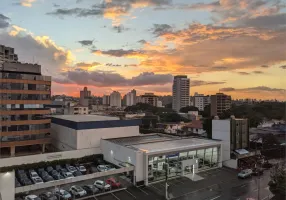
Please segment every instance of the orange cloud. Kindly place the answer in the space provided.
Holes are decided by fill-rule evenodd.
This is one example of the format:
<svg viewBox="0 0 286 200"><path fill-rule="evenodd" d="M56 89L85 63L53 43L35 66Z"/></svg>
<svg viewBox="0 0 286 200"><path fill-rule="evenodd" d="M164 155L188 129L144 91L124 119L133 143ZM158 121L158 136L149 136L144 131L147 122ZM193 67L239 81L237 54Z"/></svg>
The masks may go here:
<svg viewBox="0 0 286 200"><path fill-rule="evenodd" d="M21 0L20 5L24 6L25 7L32 7L32 5L35 1L36 3L36 0Z"/></svg>

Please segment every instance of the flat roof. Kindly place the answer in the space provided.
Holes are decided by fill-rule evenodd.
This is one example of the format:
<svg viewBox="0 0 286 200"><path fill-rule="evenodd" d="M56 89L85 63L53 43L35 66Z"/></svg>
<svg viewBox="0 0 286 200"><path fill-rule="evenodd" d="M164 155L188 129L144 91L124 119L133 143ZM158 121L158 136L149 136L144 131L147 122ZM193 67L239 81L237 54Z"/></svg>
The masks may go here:
<svg viewBox="0 0 286 200"><path fill-rule="evenodd" d="M55 118L67 120L75 122L79 122L96 121L106 121L115 120L119 120L119 117L104 116L100 115L56 115L58 116L53 116L53 118Z"/></svg>
<svg viewBox="0 0 286 200"><path fill-rule="evenodd" d="M119 138L107 139L106 140L132 149L137 150L144 152L148 154L158 154L164 152L168 152L181 151L185 149L194 149L212 146L220 145L222 141L218 140L206 139L202 138L190 137L183 137L173 136L162 134L147 134L149 135L137 136Z"/></svg>

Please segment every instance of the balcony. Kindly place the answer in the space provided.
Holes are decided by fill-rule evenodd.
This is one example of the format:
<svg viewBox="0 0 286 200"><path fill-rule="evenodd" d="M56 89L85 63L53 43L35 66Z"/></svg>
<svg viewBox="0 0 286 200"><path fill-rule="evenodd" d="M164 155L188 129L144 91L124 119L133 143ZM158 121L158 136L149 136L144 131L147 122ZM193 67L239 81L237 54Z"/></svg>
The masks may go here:
<svg viewBox="0 0 286 200"><path fill-rule="evenodd" d="M52 138L48 137L44 138L36 139L20 140L11 141L3 142L2 140L1 144L1 148L8 147L25 146L40 144L50 144L52 140Z"/></svg>

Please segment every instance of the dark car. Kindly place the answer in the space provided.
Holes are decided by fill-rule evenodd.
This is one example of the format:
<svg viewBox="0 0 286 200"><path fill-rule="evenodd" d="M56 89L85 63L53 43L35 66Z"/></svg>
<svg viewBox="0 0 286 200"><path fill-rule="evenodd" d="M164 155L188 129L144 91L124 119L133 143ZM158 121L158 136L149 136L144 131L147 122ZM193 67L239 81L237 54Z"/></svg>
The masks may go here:
<svg viewBox="0 0 286 200"><path fill-rule="evenodd" d="M22 174L26 174L24 170L17 170L16 173L17 175Z"/></svg>
<svg viewBox="0 0 286 200"><path fill-rule="evenodd" d="M55 168L55 170L59 171L59 170L63 168L59 165L56 165Z"/></svg>
<svg viewBox="0 0 286 200"><path fill-rule="evenodd" d="M263 169L259 168L255 168L252 170L252 174L256 176L262 175L263 173Z"/></svg>
<svg viewBox="0 0 286 200"><path fill-rule="evenodd" d="M94 173L98 172L98 170L96 166L91 166L90 169L90 173Z"/></svg>
<svg viewBox="0 0 286 200"><path fill-rule="evenodd" d="M75 177L83 175L80 171L77 171L73 172L73 174Z"/></svg>
<svg viewBox="0 0 286 200"><path fill-rule="evenodd" d="M49 176L49 174L45 171L43 171L38 174L43 178L45 176Z"/></svg>
<svg viewBox="0 0 286 200"><path fill-rule="evenodd" d="M49 173L54 170L52 166L48 166L46 169L47 172Z"/></svg>
<svg viewBox="0 0 286 200"><path fill-rule="evenodd" d="M54 175L60 174L59 173L59 172L55 170L53 170L48 173L53 176Z"/></svg>
<svg viewBox="0 0 286 200"><path fill-rule="evenodd" d="M39 196L41 199L42 200L57 200L57 198L54 194L50 192L45 192L47 193L44 193Z"/></svg>
<svg viewBox="0 0 286 200"><path fill-rule="evenodd" d="M22 174L19 174L18 176L19 180L22 179L28 179L28 177L26 173Z"/></svg>
<svg viewBox="0 0 286 200"><path fill-rule="evenodd" d="M57 171L60 173L64 173L68 172L68 170L64 168L62 168Z"/></svg>
<svg viewBox="0 0 286 200"><path fill-rule="evenodd" d="M31 180L27 178L23 178L25 179L21 179L19 180L23 186L32 185L33 184Z"/></svg>
<svg viewBox="0 0 286 200"><path fill-rule="evenodd" d="M99 192L99 189L92 185L86 185L82 187L87 193L88 194L95 194Z"/></svg>
<svg viewBox="0 0 286 200"><path fill-rule="evenodd" d="M21 187L22 186L19 182L17 178L15 178L15 187Z"/></svg>
<svg viewBox="0 0 286 200"><path fill-rule="evenodd" d="M37 170L38 174L42 174L40 173L45 172L45 169L43 168L38 168Z"/></svg>
<svg viewBox="0 0 286 200"><path fill-rule="evenodd" d="M65 179L61 174L57 174L52 176L54 179L55 180L60 180Z"/></svg>

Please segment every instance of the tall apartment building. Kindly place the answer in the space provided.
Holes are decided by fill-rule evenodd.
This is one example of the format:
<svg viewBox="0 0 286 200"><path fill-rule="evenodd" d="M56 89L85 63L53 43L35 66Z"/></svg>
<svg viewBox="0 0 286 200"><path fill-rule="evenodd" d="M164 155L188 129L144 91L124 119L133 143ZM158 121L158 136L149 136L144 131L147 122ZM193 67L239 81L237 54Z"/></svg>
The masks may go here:
<svg viewBox="0 0 286 200"><path fill-rule="evenodd" d="M9 62L5 62L0 65L0 105L1 127L0 134L1 138L0 145L2 153L8 152L12 157L19 152L26 151L30 146L38 147L41 151L45 151L45 145L51 143L51 138L49 137L51 120L44 115L50 114L50 109L44 107L44 104L51 104L51 76L43 76L41 73L41 66L34 64L26 64Z"/></svg>
<svg viewBox="0 0 286 200"><path fill-rule="evenodd" d="M136 90L133 89L132 91L127 93L126 96L126 106L131 106L136 104Z"/></svg>
<svg viewBox="0 0 286 200"><path fill-rule="evenodd" d="M91 91L88 90L87 87L83 87L85 88L81 91L80 92L80 102L79 100L80 105L85 106L89 106L89 101L91 100L89 100L91 97Z"/></svg>
<svg viewBox="0 0 286 200"><path fill-rule="evenodd" d="M15 55L14 48L3 46L5 45L0 45L0 62L18 62L18 56L16 53Z"/></svg>
<svg viewBox="0 0 286 200"><path fill-rule="evenodd" d="M173 98L172 105L173 110L176 110L178 113L180 109L184 107L189 106L190 102L190 79L186 77L188 76L182 75L178 75L180 76L175 76L173 81L172 94Z"/></svg>
<svg viewBox="0 0 286 200"><path fill-rule="evenodd" d="M209 105L211 103L211 99L210 96L206 96L203 94L201 94L195 93L192 100L193 100L192 103L193 101L193 106L197 107L199 110L200 111L204 111L205 106Z"/></svg>
<svg viewBox="0 0 286 200"><path fill-rule="evenodd" d="M114 107L121 108L121 94L117 91L113 91L110 95L110 106Z"/></svg>
<svg viewBox="0 0 286 200"><path fill-rule="evenodd" d="M212 120L212 138L222 140L224 145L223 150L223 156L225 160L230 159L230 155L233 151L241 149L248 149L249 145L249 130L248 119L238 119L233 116L229 119L221 120L220 119L216 119Z"/></svg>
<svg viewBox="0 0 286 200"><path fill-rule="evenodd" d="M224 111L230 109L231 107L231 96L226 95L223 93L218 93L215 95L211 95L211 116L218 116L222 115Z"/></svg>
<svg viewBox="0 0 286 200"><path fill-rule="evenodd" d="M157 107L158 98L159 97L153 94L155 93L145 93L145 94L140 96L139 101L140 103L144 103L149 104L153 106Z"/></svg>
<svg viewBox="0 0 286 200"><path fill-rule="evenodd" d="M105 105L110 105L110 96L108 95L104 95L102 99L102 104Z"/></svg>

